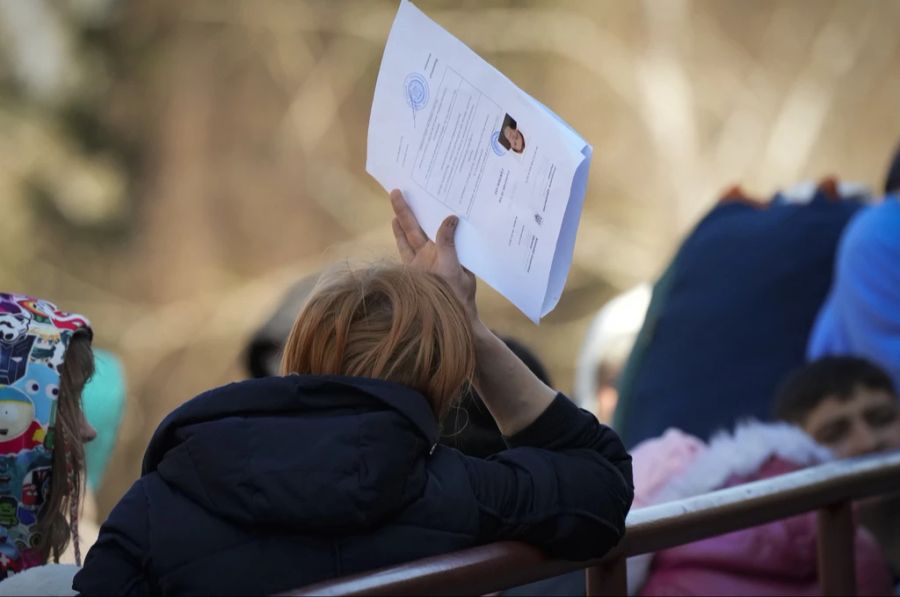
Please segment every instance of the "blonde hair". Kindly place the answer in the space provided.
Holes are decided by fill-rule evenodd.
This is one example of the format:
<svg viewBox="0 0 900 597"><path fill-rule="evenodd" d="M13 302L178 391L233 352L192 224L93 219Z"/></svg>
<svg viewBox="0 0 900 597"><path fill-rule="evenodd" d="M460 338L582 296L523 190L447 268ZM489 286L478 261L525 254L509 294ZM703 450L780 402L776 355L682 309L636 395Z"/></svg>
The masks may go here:
<svg viewBox="0 0 900 597"><path fill-rule="evenodd" d="M374 266L360 270L344 269L324 275L298 316L285 346L281 367L283 374L341 375L374 378L398 383L417 390L428 399L438 420L443 419L471 381L475 365L472 329L464 308L447 283L437 276L407 266L390 264Z"/></svg>

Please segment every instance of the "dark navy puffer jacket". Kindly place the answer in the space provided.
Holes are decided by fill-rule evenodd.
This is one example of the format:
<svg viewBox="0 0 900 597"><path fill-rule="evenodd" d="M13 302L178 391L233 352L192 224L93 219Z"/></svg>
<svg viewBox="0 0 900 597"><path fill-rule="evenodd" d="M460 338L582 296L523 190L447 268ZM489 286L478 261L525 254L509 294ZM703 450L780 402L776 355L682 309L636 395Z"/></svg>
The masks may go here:
<svg viewBox="0 0 900 597"><path fill-rule="evenodd" d="M631 461L617 435L560 395L534 423L508 440L510 448L487 460L471 458L438 444L438 427L425 397L405 387L369 378L294 376L250 380L212 390L184 404L165 419L149 443L141 477L114 508L73 584L82 594L272 594L331 578L503 539L519 539L537 544L564 558L583 559L602 554L619 542L632 498Z"/></svg>

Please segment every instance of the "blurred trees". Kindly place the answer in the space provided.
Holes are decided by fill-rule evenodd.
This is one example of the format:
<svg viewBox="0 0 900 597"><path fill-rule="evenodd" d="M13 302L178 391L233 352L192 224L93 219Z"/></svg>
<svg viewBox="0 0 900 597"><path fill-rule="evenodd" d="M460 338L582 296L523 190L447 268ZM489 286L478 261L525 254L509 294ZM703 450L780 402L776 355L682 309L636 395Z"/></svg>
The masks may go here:
<svg viewBox="0 0 900 597"><path fill-rule="evenodd" d="M0 4L0 262L2 287L45 296L93 318L98 344L122 355L128 370L131 398L120 450L113 462L100 511L111 505L136 475L141 453L158 420L175 405L210 386L241 377L241 346L292 282L338 259L392 257L389 210L381 191L364 171L368 111L384 41L397 6L394 1L177 0L3 0ZM797 179L833 173L876 185L900 131L899 3L822 0L740 2L670 0L639 3L604 1L459 2L422 0L418 5L530 93L558 112L595 146L595 157L572 273L560 307L537 328L484 285L481 291L481 309L492 325L531 344L548 364L561 389L570 390L575 357L590 316L614 292L654 275L680 237L725 186L738 182L763 195Z"/></svg>

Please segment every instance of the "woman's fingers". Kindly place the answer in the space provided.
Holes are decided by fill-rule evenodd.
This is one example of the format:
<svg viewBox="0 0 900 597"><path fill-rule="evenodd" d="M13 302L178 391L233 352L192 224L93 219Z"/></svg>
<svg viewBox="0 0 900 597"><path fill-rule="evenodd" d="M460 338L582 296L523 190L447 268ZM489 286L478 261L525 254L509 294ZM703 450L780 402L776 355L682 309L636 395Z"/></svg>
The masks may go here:
<svg viewBox="0 0 900 597"><path fill-rule="evenodd" d="M415 252L410 245L408 241L405 233L397 218L392 219L392 227L399 254L402 262L407 264L412 262L415 257Z"/></svg>
<svg viewBox="0 0 900 597"><path fill-rule="evenodd" d="M391 203L396 216L392 222L392 228L400 257L403 262L440 276L448 283L473 319L477 319L477 307L475 303L475 276L468 270L461 266L456 249L455 235L458 228L459 218L452 214L442 222L435 235L435 242L431 242L419 225L414 215L399 191L395 190L390 193Z"/></svg>
<svg viewBox="0 0 900 597"><path fill-rule="evenodd" d="M428 238L420 226L415 216L404 199L400 191L395 189L390 194L391 203L398 222L405 235L407 243L414 251L418 251L422 247L428 242Z"/></svg>

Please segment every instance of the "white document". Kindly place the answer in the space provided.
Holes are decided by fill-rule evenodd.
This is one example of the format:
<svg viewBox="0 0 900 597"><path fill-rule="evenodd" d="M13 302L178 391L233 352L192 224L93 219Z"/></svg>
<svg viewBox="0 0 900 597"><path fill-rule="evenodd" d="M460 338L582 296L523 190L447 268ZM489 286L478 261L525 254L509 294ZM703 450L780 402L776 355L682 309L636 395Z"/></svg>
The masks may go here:
<svg viewBox="0 0 900 597"><path fill-rule="evenodd" d="M460 219L455 239L461 263L497 290L536 323L557 305L569 272L593 149L573 129L411 4L404 0L392 25L377 81L368 130L367 171L387 190L400 189L426 233L432 240L443 219L455 213Z"/></svg>

